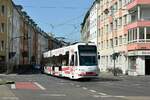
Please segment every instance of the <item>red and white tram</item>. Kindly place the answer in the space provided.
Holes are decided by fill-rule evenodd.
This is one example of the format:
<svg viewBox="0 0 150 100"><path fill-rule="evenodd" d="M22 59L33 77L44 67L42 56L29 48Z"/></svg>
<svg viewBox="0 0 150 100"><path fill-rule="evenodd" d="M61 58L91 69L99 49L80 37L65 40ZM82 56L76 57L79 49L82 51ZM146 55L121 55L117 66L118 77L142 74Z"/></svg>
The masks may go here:
<svg viewBox="0 0 150 100"><path fill-rule="evenodd" d="M71 79L89 78L96 78L99 74L99 69L97 63L97 49L95 44L91 43L77 43L72 45L60 48L45 52L46 53L43 53L44 60L45 64L44 67L44 71L45 73L60 77L67 77Z"/></svg>

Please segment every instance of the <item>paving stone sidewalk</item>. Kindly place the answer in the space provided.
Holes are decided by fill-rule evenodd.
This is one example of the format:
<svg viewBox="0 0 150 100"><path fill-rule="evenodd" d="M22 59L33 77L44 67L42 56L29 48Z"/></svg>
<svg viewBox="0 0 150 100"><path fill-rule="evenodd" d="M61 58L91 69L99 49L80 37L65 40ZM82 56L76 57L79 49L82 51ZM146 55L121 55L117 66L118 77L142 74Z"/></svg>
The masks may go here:
<svg viewBox="0 0 150 100"><path fill-rule="evenodd" d="M0 78L0 83L2 83L0 86L0 100L13 100L11 99L15 100L19 100L13 93L10 89L11 88L7 87L5 83L7 81L4 81L4 80Z"/></svg>

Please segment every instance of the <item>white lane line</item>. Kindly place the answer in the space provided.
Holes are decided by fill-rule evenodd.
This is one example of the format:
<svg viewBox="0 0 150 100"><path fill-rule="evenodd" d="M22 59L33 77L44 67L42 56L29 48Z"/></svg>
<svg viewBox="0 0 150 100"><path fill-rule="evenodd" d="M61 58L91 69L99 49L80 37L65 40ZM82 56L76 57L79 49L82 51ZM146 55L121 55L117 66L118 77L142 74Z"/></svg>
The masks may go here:
<svg viewBox="0 0 150 100"><path fill-rule="evenodd" d="M88 90L91 92L95 93L97 91L93 90Z"/></svg>
<svg viewBox="0 0 150 100"><path fill-rule="evenodd" d="M127 96L115 96L113 97L121 98L125 98Z"/></svg>
<svg viewBox="0 0 150 100"><path fill-rule="evenodd" d="M0 97L0 100L19 100L19 98L17 97Z"/></svg>
<svg viewBox="0 0 150 100"><path fill-rule="evenodd" d="M80 85L76 85L76 87L80 87Z"/></svg>
<svg viewBox="0 0 150 100"><path fill-rule="evenodd" d="M16 89L16 85L15 84L11 84L11 89Z"/></svg>
<svg viewBox="0 0 150 100"><path fill-rule="evenodd" d="M81 87L85 90L87 90L87 88L85 87Z"/></svg>
<svg viewBox="0 0 150 100"><path fill-rule="evenodd" d="M100 92L101 93L97 93L104 96L108 95L107 94Z"/></svg>
<svg viewBox="0 0 150 100"><path fill-rule="evenodd" d="M46 96L59 97L65 97L67 95L65 94L41 94L41 96Z"/></svg>
<svg viewBox="0 0 150 100"><path fill-rule="evenodd" d="M74 83L69 83L72 85L74 85Z"/></svg>
<svg viewBox="0 0 150 100"><path fill-rule="evenodd" d="M41 90L46 90L43 86L36 82L33 83L38 86Z"/></svg>
<svg viewBox="0 0 150 100"><path fill-rule="evenodd" d="M99 95L93 95L93 97L98 98L101 96Z"/></svg>
<svg viewBox="0 0 150 100"><path fill-rule="evenodd" d="M94 95L94 97L99 98L97 97L106 98L124 98L126 96L114 96L110 95L100 96L101 95L97 96L99 95Z"/></svg>

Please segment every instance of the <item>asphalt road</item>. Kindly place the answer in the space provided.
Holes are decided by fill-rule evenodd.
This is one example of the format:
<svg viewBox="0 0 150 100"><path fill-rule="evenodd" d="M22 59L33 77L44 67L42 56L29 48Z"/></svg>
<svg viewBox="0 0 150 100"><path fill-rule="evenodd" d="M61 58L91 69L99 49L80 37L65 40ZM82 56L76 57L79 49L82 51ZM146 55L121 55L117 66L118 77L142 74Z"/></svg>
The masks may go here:
<svg viewBox="0 0 150 100"><path fill-rule="evenodd" d="M3 99L8 100L150 100L150 77L141 77L143 76L137 77L121 77L113 78L108 77L96 79L88 81L84 80L85 81L78 81L61 78L54 77L42 74L36 74L32 75L16 75L0 76L3 78L15 81L16 83L12 85L7 85L7 86L16 97L17 98L6 97Z"/></svg>

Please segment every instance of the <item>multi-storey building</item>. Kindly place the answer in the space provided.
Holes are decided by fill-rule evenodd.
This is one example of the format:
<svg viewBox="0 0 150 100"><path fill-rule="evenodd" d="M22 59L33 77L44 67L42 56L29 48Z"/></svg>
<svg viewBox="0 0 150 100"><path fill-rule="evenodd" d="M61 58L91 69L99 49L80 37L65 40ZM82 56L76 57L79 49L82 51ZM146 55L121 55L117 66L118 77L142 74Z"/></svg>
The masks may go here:
<svg viewBox="0 0 150 100"><path fill-rule="evenodd" d="M29 65L36 64L40 64L42 57L42 53L48 49L50 45L49 41L48 41L50 38L50 36L39 28L35 22L30 18L26 12L22 10L22 6L18 5L15 5L13 1L11 0L0 0L0 72L5 71L10 72L17 68L22 68L21 64L22 66L27 65L29 68L30 66ZM56 39L56 41L51 41L54 42L52 48L50 49L53 49L53 47L60 47L61 43ZM23 67L26 68L28 67Z"/></svg>
<svg viewBox="0 0 150 100"><path fill-rule="evenodd" d="M150 0L129 0L128 5L127 3L127 8L130 14L129 20L129 24L125 26L126 33L127 31L128 33L128 43L127 47L128 53L129 67L135 74L140 75L150 75L150 41Z"/></svg>
<svg viewBox="0 0 150 100"><path fill-rule="evenodd" d="M83 22L81 25L81 41L86 42L95 42L93 43L97 44L97 39L98 27L97 22L98 18L98 14L99 2L97 0L95 1L94 1L92 5L86 14Z"/></svg>
<svg viewBox="0 0 150 100"><path fill-rule="evenodd" d="M45 33L41 31L42 32L38 34L38 59L37 63L40 64L41 62L43 51L44 53L47 49L48 51L48 35Z"/></svg>
<svg viewBox="0 0 150 100"><path fill-rule="evenodd" d="M100 0L100 8L98 13L99 17L99 26L98 43L98 47L100 47L99 51L101 56L100 63L101 72L102 71L107 71L107 69L114 68L121 68L124 74L126 73L130 75L150 75L150 66L149 68L150 60L150 33L149 35L150 29L150 1L148 0Z"/></svg>
<svg viewBox="0 0 150 100"><path fill-rule="evenodd" d="M89 35L89 41L92 42L94 42L97 46L97 39L98 27L97 23L98 19L98 13L99 3L97 0L95 1L94 2L90 9L89 13L91 14L89 15L90 25L89 30L90 28L90 35L89 33L90 37Z"/></svg>
<svg viewBox="0 0 150 100"><path fill-rule="evenodd" d="M0 0L0 63L3 63L1 64L0 65L0 70L2 71L6 69L5 61L6 62L8 62L9 56L8 52L7 54L9 48L8 47L9 43L8 45L10 37L10 33L12 32L12 26L11 28L12 24L12 12L13 8L12 5L11 0Z"/></svg>
<svg viewBox="0 0 150 100"><path fill-rule="evenodd" d="M98 32L99 30L98 31L99 22L98 24L99 16L98 17L99 12L98 14L99 8L99 2L100 4L99 0L95 0L90 8L87 12L85 16L82 24L81 25L81 41L84 42L94 42L98 47L97 43L98 45ZM98 58L98 63L99 61L98 65L100 68L100 62ZM98 56L99 54L99 48L98 50Z"/></svg>
<svg viewBox="0 0 150 100"><path fill-rule="evenodd" d="M89 11L88 11L85 16L83 23L81 25L81 41L84 42L88 42L89 40L90 30L89 26L90 26L89 13Z"/></svg>

